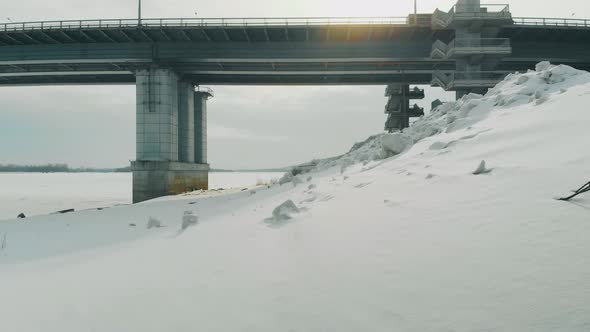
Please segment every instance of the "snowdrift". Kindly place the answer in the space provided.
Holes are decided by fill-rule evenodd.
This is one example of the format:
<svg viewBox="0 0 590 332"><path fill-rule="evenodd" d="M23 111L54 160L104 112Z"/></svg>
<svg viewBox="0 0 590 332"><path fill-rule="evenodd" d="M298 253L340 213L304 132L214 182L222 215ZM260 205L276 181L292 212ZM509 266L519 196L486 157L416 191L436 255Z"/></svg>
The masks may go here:
<svg viewBox="0 0 590 332"><path fill-rule="evenodd" d="M590 73L582 71L563 65L553 65L548 62L541 62L536 66L536 70L521 74L517 73L509 75L500 83L484 96L476 94L469 94L455 102L446 103L436 108L429 114L422 117L401 133L375 135L363 142L355 144L351 150L346 154L337 158L332 158L319 162L319 168L323 169L339 165L349 166L358 162L366 163L370 161L380 160L406 152L416 142L428 137L444 133L451 133L466 129L488 117L491 113L508 109L512 109L525 105L538 106L549 100L552 95L563 94L571 87L590 83ZM430 148L436 150L446 148L445 144L437 142Z"/></svg>
<svg viewBox="0 0 590 332"><path fill-rule="evenodd" d="M125 207L0 223L0 327L8 331L378 331L586 331L590 329L590 197L583 196L569 204L552 199L589 180L590 74L567 67L542 63L529 73L511 75L484 96L470 95L440 107L401 133L377 135L357 145L344 156L319 162L315 172L286 177L279 184L215 197L186 196ZM150 220L158 220L158 227L150 227Z"/></svg>

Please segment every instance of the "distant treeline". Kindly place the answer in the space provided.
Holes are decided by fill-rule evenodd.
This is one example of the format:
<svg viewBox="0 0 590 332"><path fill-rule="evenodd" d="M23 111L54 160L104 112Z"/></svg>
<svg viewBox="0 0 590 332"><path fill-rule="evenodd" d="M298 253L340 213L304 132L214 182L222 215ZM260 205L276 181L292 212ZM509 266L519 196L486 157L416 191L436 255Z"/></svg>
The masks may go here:
<svg viewBox="0 0 590 332"><path fill-rule="evenodd" d="M72 173L95 172L103 173L118 172L129 172L131 171L130 167L102 169L103 168L72 168L65 164L55 164L33 165L20 165L8 164L6 165L0 164L0 172L19 172L52 173Z"/></svg>
<svg viewBox="0 0 590 332"><path fill-rule="evenodd" d="M18 172L41 173L86 173L84 172L93 173L120 173L131 172L131 168L130 166L119 168L72 168L65 164L55 164L33 165L0 164L0 173L5 172ZM288 168L279 168L275 169L268 169L246 170L235 170L215 169L211 169L211 172L284 172L288 170Z"/></svg>

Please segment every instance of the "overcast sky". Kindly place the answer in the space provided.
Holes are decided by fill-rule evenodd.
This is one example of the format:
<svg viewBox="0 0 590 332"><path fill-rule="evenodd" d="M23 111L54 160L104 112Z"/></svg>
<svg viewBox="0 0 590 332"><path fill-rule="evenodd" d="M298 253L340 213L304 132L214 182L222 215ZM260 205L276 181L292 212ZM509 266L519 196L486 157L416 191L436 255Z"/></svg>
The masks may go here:
<svg viewBox="0 0 590 332"><path fill-rule="evenodd" d="M382 131L386 117L383 111L385 103L384 86L248 87L235 87L214 86L216 97L209 102L209 163L215 168L261 168L283 166L344 152L355 142ZM128 165L135 155L135 90L133 86L95 86L71 87L0 87L0 163L30 163L63 162L74 166L115 167ZM413 10L413 0L367 0L359 1L337 0L226 0L204 1L174 0L143 0L143 17L194 17L196 12L200 17L323 16L405 16ZM0 0L1 15L0 22L42 20L102 18L131 18L137 16L137 0L18 0ZM505 2L510 4L513 16L546 17L590 17L587 0L543 1L519 0ZM419 12L433 12L436 7L447 11L455 1L418 0ZM420 103L429 109L429 102L436 98L451 99L452 96L436 89L428 89L428 98Z"/></svg>

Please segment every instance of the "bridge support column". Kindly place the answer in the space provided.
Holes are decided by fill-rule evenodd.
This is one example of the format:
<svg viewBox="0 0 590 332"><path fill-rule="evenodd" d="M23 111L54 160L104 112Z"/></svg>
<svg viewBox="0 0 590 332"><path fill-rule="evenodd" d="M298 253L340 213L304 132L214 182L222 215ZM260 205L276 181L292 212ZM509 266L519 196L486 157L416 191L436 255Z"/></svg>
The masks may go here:
<svg viewBox="0 0 590 332"><path fill-rule="evenodd" d="M179 81L178 90L178 107L179 147L179 161L189 163L195 163L195 145L194 134L195 136L194 104L195 96L193 84L186 81Z"/></svg>
<svg viewBox="0 0 590 332"><path fill-rule="evenodd" d="M133 202L135 203L163 196L178 194L198 189L207 189L209 165L205 163L195 162L195 145L202 143L195 142L194 127L194 89L192 84L179 80L178 75L171 70L160 68L152 68L136 72L137 96L137 118L136 123L137 138L136 161L132 161L133 181Z"/></svg>
<svg viewBox="0 0 590 332"><path fill-rule="evenodd" d="M211 93L206 91L196 91L194 94L194 150L195 162L203 164L207 164L207 100L211 97Z"/></svg>
<svg viewBox="0 0 590 332"><path fill-rule="evenodd" d="M389 97L388 103L385 108L385 112L388 116L385 126L385 130L389 132L400 131L410 126L410 118L424 115L423 109L416 105L410 106L410 100L415 99L424 99L424 90L418 89L419 88L410 89L409 84L397 84L389 84L386 89L385 95Z"/></svg>

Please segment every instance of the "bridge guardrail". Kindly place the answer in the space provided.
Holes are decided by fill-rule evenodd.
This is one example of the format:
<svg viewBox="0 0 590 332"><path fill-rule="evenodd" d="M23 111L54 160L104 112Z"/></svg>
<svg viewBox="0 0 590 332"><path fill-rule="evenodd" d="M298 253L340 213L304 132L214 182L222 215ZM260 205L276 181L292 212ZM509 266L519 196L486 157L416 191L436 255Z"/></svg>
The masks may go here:
<svg viewBox="0 0 590 332"><path fill-rule="evenodd" d="M162 18L142 19L140 23L138 19L113 19L79 20L45 21L10 23L0 23L0 32L72 29L116 28L135 28L139 26L148 27L220 27L279 26L307 26L340 25L411 25L407 17L293 17L289 18ZM556 18L524 17L513 17L512 19L516 25L539 26L590 27L590 19ZM509 11L502 10L498 12L492 12L509 17ZM490 11L479 13L466 13L478 15L490 15Z"/></svg>
<svg viewBox="0 0 590 332"><path fill-rule="evenodd" d="M490 15L505 16L509 17L511 15L510 10L510 6L507 4L481 4L480 6L476 5L454 5L450 11L450 13L458 14L481 15Z"/></svg>
<svg viewBox="0 0 590 332"><path fill-rule="evenodd" d="M141 21L137 19L116 19L82 20L46 21L13 23L6 23L0 24L0 31L8 32L13 31L47 30L64 29L116 28L128 28L141 26L146 27L200 27L217 26L230 27L267 26L307 26L330 25L408 25L408 17L402 17L292 17L290 18L182 18L142 19Z"/></svg>
<svg viewBox="0 0 590 332"><path fill-rule="evenodd" d="M557 18L548 18L526 17L513 17L514 24L520 25L539 26L554 26L577 27L590 27L590 20L588 19Z"/></svg>

